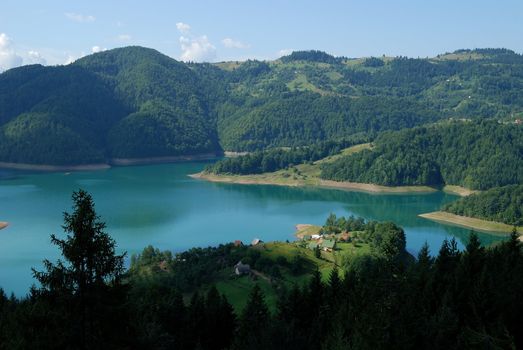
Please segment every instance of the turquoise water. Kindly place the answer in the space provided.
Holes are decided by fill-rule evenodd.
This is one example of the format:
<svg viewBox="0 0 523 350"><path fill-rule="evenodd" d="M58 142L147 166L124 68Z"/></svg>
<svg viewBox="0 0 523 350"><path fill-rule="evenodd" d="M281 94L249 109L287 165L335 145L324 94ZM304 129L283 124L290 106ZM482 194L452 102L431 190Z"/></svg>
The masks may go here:
<svg viewBox="0 0 523 350"><path fill-rule="evenodd" d="M187 175L202 170L205 162L112 168L107 170L66 174L62 173L27 174L3 171L0 175L0 221L9 221L10 227L0 231L0 286L8 293L12 291L18 295L25 295L33 281L30 267L41 268L42 259L56 260L59 256L57 248L49 243L50 233L61 235L62 213L71 209L71 191L82 188L93 194L97 211L107 223L107 230L117 241L119 251L126 251L129 255L139 252L149 244L164 250L180 251L191 247L215 245L239 239L249 243L255 236L265 240L293 240L294 225L301 223L322 224L331 212L340 215L354 215L377 220L391 220L403 226L406 232L408 251L415 253L426 240L436 253L445 237L455 236L462 248L470 230L442 225L417 217L418 214L437 210L442 204L457 198L440 192L422 195L379 195L328 189L222 184L191 179ZM486 244L499 240L499 236L481 234L480 238Z"/></svg>

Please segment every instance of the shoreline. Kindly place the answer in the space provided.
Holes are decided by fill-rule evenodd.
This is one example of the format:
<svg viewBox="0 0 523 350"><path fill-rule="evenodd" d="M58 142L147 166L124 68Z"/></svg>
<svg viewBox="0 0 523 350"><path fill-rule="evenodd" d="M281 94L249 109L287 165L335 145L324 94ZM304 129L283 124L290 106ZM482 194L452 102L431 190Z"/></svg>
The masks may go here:
<svg viewBox="0 0 523 350"><path fill-rule="evenodd" d="M91 171L105 170L115 166L125 166L142 165L161 164L174 163L187 161L204 160L211 160L216 158L219 156L211 152L207 154L180 156L158 157L134 158L115 158L111 159L106 163L82 164L76 165L59 165L37 164L22 163L0 162L0 169L23 170L49 172Z"/></svg>
<svg viewBox="0 0 523 350"><path fill-rule="evenodd" d="M313 181L308 181L296 179L285 182L261 178L257 178L254 176L248 177L244 177L240 175L231 175L233 176L209 174L201 172L194 174L187 175L191 178L214 182L249 185L272 185L294 187L315 187L326 188L369 193L396 194L418 193L419 194L432 193L438 190L427 186L407 186L393 187L370 184L349 182L338 182L329 180L313 179Z"/></svg>
<svg viewBox="0 0 523 350"><path fill-rule="evenodd" d="M0 162L0 168L6 169L21 170L28 170L50 172L73 171L87 171L102 170L110 168L110 165L105 163L86 164L78 165L53 165L20 163Z"/></svg>
<svg viewBox="0 0 523 350"><path fill-rule="evenodd" d="M476 218L457 215L441 211L420 214L417 216L430 220L449 225L468 228L479 231L489 233L507 234L512 232L513 226L498 222L484 220ZM517 229L519 233L523 233L523 227L518 227Z"/></svg>
<svg viewBox="0 0 523 350"><path fill-rule="evenodd" d="M176 156L153 157L137 158L114 158L109 161L109 166L113 165L116 166L146 165L151 164L161 164L181 162L187 161L204 160L209 160L214 159L218 157L218 155L214 153L205 153L203 154L194 155Z"/></svg>
<svg viewBox="0 0 523 350"><path fill-rule="evenodd" d="M9 223L8 222L4 222L0 221L0 230L1 230L9 226Z"/></svg>
<svg viewBox="0 0 523 350"><path fill-rule="evenodd" d="M319 234L320 231L322 227L317 225L309 224L297 224L296 226L295 224L295 229L294 236L298 239L303 239L305 235L306 236L311 236L315 234Z"/></svg>

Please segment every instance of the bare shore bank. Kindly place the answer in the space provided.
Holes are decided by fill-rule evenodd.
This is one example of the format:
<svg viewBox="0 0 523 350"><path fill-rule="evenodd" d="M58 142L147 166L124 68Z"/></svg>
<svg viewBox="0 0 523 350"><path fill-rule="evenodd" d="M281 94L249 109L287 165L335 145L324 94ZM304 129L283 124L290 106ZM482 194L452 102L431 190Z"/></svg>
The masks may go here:
<svg viewBox="0 0 523 350"><path fill-rule="evenodd" d="M75 165L57 165L35 164L4 162L0 162L0 168L8 169L21 170L52 172L90 171L109 169L113 166L123 166L142 165L153 164L172 163L188 161L209 160L217 158L218 155L211 153L204 154L181 156L159 157L137 158L115 158L106 163L87 164Z"/></svg>
<svg viewBox="0 0 523 350"><path fill-rule="evenodd" d="M420 214L419 216L427 219L446 224L454 225L455 226L464 227L484 232L510 233L513 229L513 226L498 222L484 220L476 218L469 217L456 215L451 213L440 211L435 212ZM523 234L523 227L518 227L518 232Z"/></svg>
<svg viewBox="0 0 523 350"><path fill-rule="evenodd" d="M392 194L407 193L430 193L438 190L427 186L402 186L394 187L352 182L341 182L326 180L322 180L318 178L310 178L305 180L273 177L271 178L261 175L250 175L246 176L230 175L218 175L201 172L189 176L196 179L201 179L212 182L216 182L240 184L272 185L296 187L301 186L308 186L339 189L371 193L388 193Z"/></svg>
<svg viewBox="0 0 523 350"><path fill-rule="evenodd" d="M109 164L102 163L94 164L72 165L54 165L34 164L18 163L0 162L0 168L8 169L23 170L29 170L50 172L73 171L88 171L101 170L110 168Z"/></svg>
<svg viewBox="0 0 523 350"><path fill-rule="evenodd" d="M151 164L174 163L186 161L190 161L207 160L216 159L217 155L213 153L205 153L205 154L178 156L155 157L139 158L113 158L109 163L110 165L119 166L144 165Z"/></svg>

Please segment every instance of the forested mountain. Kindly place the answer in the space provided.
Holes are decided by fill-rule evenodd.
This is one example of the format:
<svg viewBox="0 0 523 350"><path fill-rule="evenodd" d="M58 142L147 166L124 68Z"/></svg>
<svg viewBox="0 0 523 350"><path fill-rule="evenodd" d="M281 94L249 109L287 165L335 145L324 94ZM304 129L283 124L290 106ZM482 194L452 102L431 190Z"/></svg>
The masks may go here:
<svg viewBox="0 0 523 350"><path fill-rule="evenodd" d="M206 100L200 93L199 81L195 73L185 65L150 49L131 47L104 52L83 58L71 65L54 67L30 66L13 69L0 75L0 161L42 164L74 164L104 162L109 158L128 157L175 156L220 151L214 122L210 119Z"/></svg>
<svg viewBox="0 0 523 350"><path fill-rule="evenodd" d="M395 186L400 185L458 185L473 189L482 190L505 185L523 183L523 126L511 124L501 124L495 121L468 122L454 121L423 127L383 133L376 139L372 150L365 150L339 159L322 167L322 178L339 181L351 181Z"/></svg>
<svg viewBox="0 0 523 350"><path fill-rule="evenodd" d="M484 192L476 193L445 205L442 210L455 214L483 219L491 221L501 222L510 225L523 226L523 185L509 185L497 188L494 188Z"/></svg>
<svg viewBox="0 0 523 350"><path fill-rule="evenodd" d="M321 141L345 139L355 133L365 133L372 137L381 131L408 128L449 118L493 118L505 120L520 118L523 108L523 57L509 50L499 49L463 50L429 59L393 58L388 57L353 59L332 56L320 51L298 51L274 61L227 62L214 64L181 63L154 50L138 47L127 47L89 55L68 66L46 67L36 65L17 68L0 74L0 161L42 164L76 164L108 161L112 158L128 158L218 153L223 149L233 151L252 151L275 147L303 146Z"/></svg>

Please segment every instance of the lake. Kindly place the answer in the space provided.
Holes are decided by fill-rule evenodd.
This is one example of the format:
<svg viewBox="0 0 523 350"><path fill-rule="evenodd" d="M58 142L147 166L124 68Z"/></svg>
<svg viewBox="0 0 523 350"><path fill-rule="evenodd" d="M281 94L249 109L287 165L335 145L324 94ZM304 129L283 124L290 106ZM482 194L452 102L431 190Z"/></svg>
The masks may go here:
<svg viewBox="0 0 523 350"><path fill-rule="evenodd" d="M71 192L80 188L87 190L93 195L98 213L107 224L107 230L118 243L118 252L137 253L150 244L163 250L181 251L196 246L216 245L239 239L246 243L257 237L263 240L293 240L294 225L302 223L323 224L329 214L362 216L367 219L395 221L405 229L408 250L414 254L427 241L435 254L446 237L455 236L462 249L470 230L446 226L417 217L418 214L436 210L457 197L440 192L425 194L370 194L330 189L281 187L277 186L220 184L191 179L186 175L199 172L205 165L204 161L172 164L122 167L90 172L30 174L3 170L0 174L0 221L8 221L11 225L0 232L0 286L8 293L13 292L19 296L25 295L33 282L31 267L40 269L44 258L54 261L60 256L57 247L50 244L49 235L53 233L62 236L63 211L71 211ZM499 235L480 234L480 238L485 245L501 239Z"/></svg>

